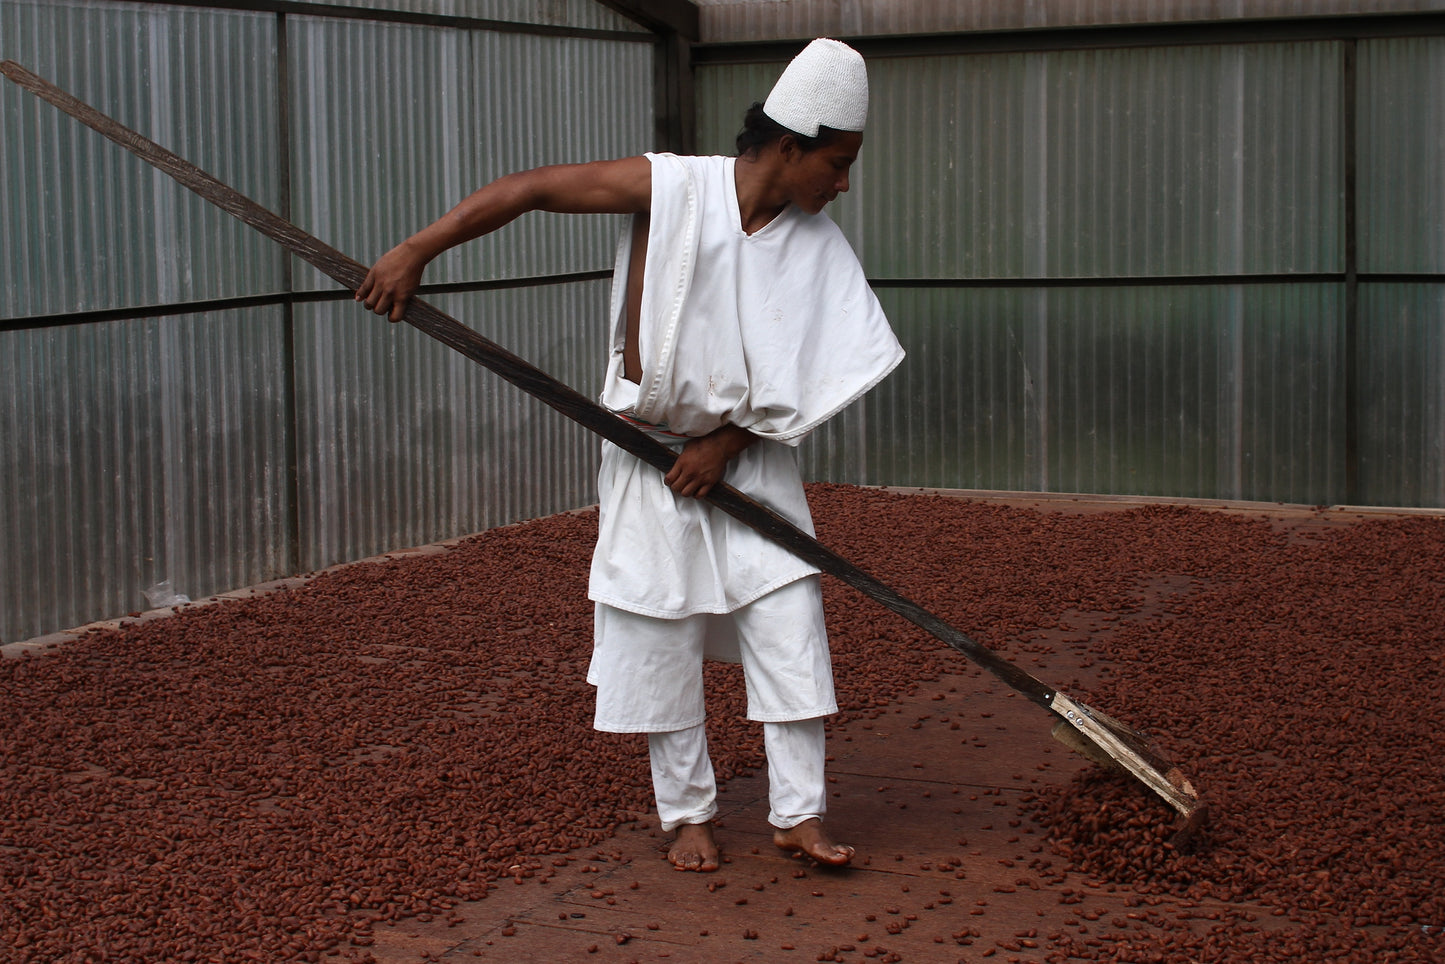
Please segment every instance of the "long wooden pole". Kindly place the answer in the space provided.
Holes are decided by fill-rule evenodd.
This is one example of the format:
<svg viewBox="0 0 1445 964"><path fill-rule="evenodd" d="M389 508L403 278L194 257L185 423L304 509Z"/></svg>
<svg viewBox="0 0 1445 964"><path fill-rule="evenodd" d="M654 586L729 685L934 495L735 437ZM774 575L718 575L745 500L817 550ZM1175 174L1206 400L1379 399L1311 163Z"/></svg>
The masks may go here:
<svg viewBox="0 0 1445 964"><path fill-rule="evenodd" d="M1182 775L1149 749L1142 735L1068 698L829 549L773 511L730 486L718 484L706 496L708 502L934 635L1069 725L1086 741L1080 750L1093 749L1133 774L1189 819L1202 811L1198 796ZM369 269L187 161L11 61L0 62L0 73L174 178L185 187L273 239L353 292L361 285ZM411 300L404 321L481 364L508 381L664 473L672 467L676 453L590 399L421 299Z"/></svg>

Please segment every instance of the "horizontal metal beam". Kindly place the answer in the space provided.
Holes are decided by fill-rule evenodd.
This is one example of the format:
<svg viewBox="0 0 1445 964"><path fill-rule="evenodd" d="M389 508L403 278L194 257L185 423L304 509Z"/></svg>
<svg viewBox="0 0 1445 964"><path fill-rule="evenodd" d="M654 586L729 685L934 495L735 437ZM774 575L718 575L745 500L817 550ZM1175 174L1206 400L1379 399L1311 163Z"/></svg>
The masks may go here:
<svg viewBox="0 0 1445 964"><path fill-rule="evenodd" d="M868 283L876 289L1029 289L1131 287L1178 287L1346 283L1345 272L1236 275L1137 276L1124 277L1058 278L873 278ZM205 300L104 309L0 319L0 332L153 318L289 304L306 304L349 300L351 293L339 290L283 292ZM499 280L429 284L419 287L417 296L511 289L612 279L612 270L601 269L560 275ZM1445 273L1361 273L1356 276L1360 284L1445 284Z"/></svg>
<svg viewBox="0 0 1445 964"><path fill-rule="evenodd" d="M700 35L700 15L696 4L688 0L596 0L604 6L656 33L674 33L686 41L696 41Z"/></svg>
<svg viewBox="0 0 1445 964"><path fill-rule="evenodd" d="M152 4L292 15L462 29L545 36L644 43L655 43L656 37L652 32L613 30L487 19L462 16L351 6L302 0L147 0Z"/></svg>
<svg viewBox="0 0 1445 964"><path fill-rule="evenodd" d="M1349 276L1342 271L1336 272L1212 275L1081 277L973 278L927 278L869 279L870 286L876 289L901 288L1055 288L1223 286L1345 283ZM1445 273L1436 272L1414 273L1361 273L1355 275L1360 284L1445 284Z"/></svg>
<svg viewBox="0 0 1445 964"><path fill-rule="evenodd" d="M278 292L223 298L29 316L0 320L0 332L17 330L38 329L234 310L247 308L345 301L353 299L351 291L333 290ZM608 269L565 274L499 280L425 284L416 291L418 297L445 294L516 289L611 279L613 272Z"/></svg>
<svg viewBox="0 0 1445 964"><path fill-rule="evenodd" d="M842 38L868 58L1053 51L1066 50L1364 39L1445 35L1445 11L1424 13L1245 19L1221 21L1110 25ZM756 42L706 43L693 46L693 66L786 62L799 51L805 40Z"/></svg>
<svg viewBox="0 0 1445 964"><path fill-rule="evenodd" d="M1045 288L1225 286L1276 284L1316 284L1343 283L1346 279L1346 273L1317 272L1309 273L1087 277L929 278L869 279L869 285L875 288ZM1445 274L1423 276L1445 283Z"/></svg>

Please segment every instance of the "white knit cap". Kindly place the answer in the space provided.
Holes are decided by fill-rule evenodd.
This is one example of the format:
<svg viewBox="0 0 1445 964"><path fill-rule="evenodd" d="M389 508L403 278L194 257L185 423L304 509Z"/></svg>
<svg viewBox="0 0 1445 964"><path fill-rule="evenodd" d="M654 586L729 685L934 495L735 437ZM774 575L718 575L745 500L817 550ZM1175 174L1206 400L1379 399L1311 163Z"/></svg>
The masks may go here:
<svg viewBox="0 0 1445 964"><path fill-rule="evenodd" d="M817 137L820 126L847 131L863 131L868 110L868 84L866 68L862 56L854 49L839 41L821 38L812 42L792 60L771 91L764 105L765 115L795 133L810 137Z"/></svg>

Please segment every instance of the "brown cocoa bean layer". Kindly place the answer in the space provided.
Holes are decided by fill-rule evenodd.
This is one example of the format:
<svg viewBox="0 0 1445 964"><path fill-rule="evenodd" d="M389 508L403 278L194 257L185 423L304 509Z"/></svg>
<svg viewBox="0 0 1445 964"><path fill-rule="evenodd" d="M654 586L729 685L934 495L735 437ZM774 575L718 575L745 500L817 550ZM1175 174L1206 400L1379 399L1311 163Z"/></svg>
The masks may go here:
<svg viewBox="0 0 1445 964"><path fill-rule="evenodd" d="M0 661L0 961L82 960L102 948L107 961L367 959L371 923L438 914L542 867L542 857L596 844L651 808L645 738L594 733L586 674L593 623L585 585L596 517L569 514L487 532L438 555L404 557L317 574L298 589L184 610L173 617L97 633L43 657ZM1159 917L1146 935L1130 919L1053 940L1049 960L1434 960L1442 947L1420 927L1445 923L1439 866L1445 849L1445 791L1435 719L1445 668L1445 521L1413 517L1309 528L1279 526L1264 518L1163 506L1095 514L1070 514L821 484L809 488L822 540L1009 658L1050 650L1044 636L1071 630L1082 645L1084 682L1054 679L1076 697L1152 733L1212 801L1213 823L1189 853L1168 848L1173 814L1134 784L1098 770L1028 798L1020 814L1044 824L1058 867L1036 857L1034 888L1068 871L1149 896L1214 903L1217 924L1202 932ZM843 722L867 718L964 662L939 642L836 583L824 582ZM735 668L709 666L711 743L720 780L759 766L761 749ZM1241 902L1300 921L1283 939L1255 925Z"/></svg>

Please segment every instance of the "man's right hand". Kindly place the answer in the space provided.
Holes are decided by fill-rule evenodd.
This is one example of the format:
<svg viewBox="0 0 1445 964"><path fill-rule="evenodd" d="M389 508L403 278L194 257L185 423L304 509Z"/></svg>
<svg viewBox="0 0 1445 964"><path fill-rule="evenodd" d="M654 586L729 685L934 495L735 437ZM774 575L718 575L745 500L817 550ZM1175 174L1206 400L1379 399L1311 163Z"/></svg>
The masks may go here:
<svg viewBox="0 0 1445 964"><path fill-rule="evenodd" d="M379 314L388 316L391 322L401 322L413 294L420 283L426 260L418 256L407 242L403 242L378 259L355 294L355 300L364 304L367 309Z"/></svg>

